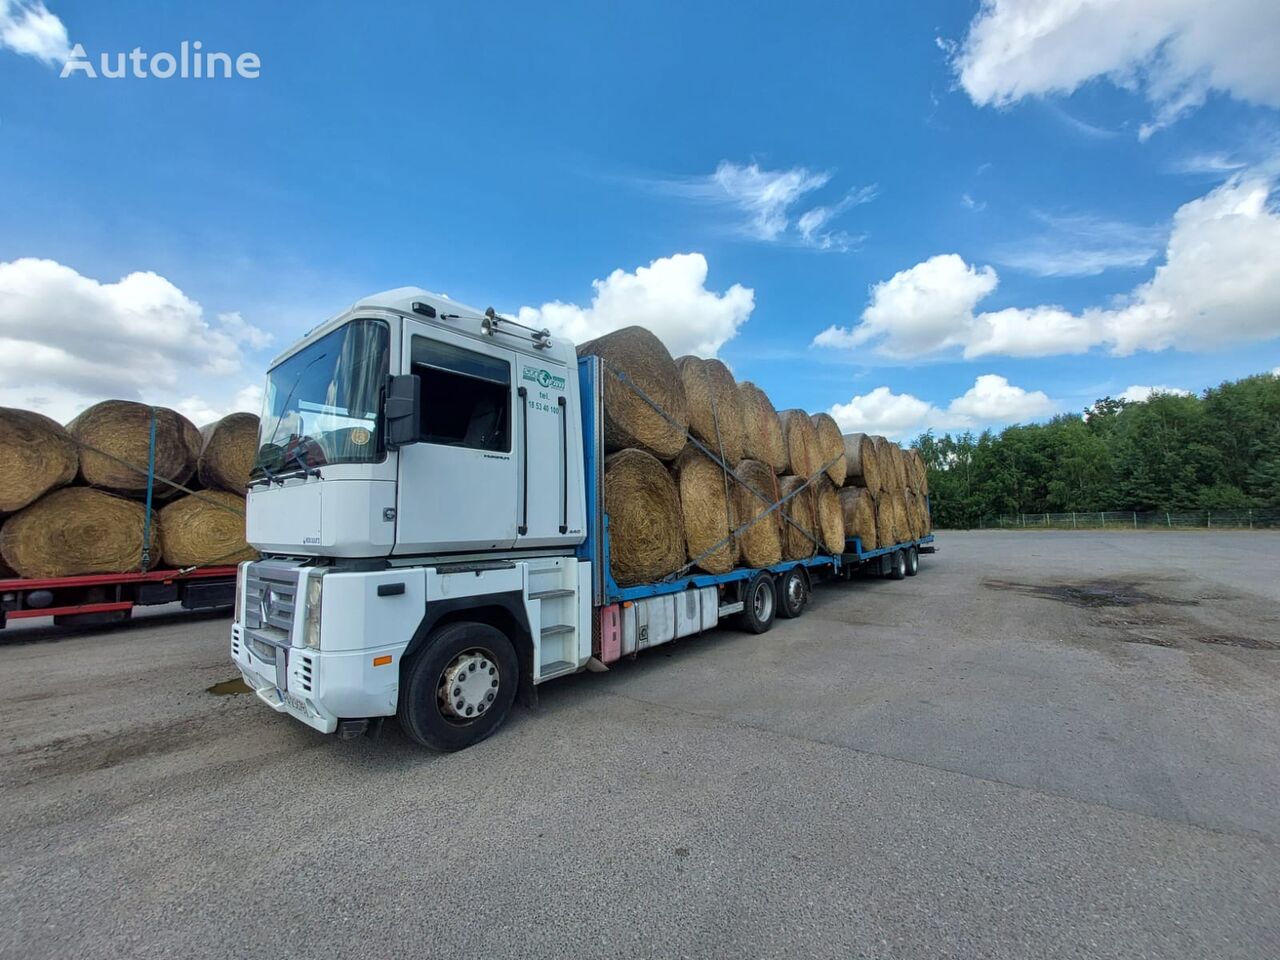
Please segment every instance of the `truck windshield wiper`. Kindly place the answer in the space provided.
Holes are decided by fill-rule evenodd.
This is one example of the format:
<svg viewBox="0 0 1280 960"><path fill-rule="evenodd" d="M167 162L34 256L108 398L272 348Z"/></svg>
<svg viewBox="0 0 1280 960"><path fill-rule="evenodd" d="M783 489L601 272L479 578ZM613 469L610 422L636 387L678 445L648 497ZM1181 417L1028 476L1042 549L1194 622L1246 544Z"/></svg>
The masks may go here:
<svg viewBox="0 0 1280 960"><path fill-rule="evenodd" d="M256 467L262 472L264 476L251 479L248 484L249 488L261 483L265 483L269 485L276 479L276 475L271 472L265 465L260 464Z"/></svg>

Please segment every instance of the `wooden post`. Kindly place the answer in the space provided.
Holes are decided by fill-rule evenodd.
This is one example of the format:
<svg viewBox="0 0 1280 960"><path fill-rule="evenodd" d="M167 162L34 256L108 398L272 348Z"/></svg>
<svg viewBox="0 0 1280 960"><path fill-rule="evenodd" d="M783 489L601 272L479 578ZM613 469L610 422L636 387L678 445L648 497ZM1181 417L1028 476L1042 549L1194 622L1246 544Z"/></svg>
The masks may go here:
<svg viewBox="0 0 1280 960"><path fill-rule="evenodd" d="M1133 515L1133 519L1134 529L1138 529L1138 523L1136 513L1134 510Z"/></svg>
<svg viewBox="0 0 1280 960"><path fill-rule="evenodd" d="M1073 530L1077 528L1076 516L1076 512L1074 510L1072 513Z"/></svg>
<svg viewBox="0 0 1280 960"><path fill-rule="evenodd" d="M1166 512L1167 525L1170 530L1172 526L1171 521L1171 517L1169 513L1170 512Z"/></svg>

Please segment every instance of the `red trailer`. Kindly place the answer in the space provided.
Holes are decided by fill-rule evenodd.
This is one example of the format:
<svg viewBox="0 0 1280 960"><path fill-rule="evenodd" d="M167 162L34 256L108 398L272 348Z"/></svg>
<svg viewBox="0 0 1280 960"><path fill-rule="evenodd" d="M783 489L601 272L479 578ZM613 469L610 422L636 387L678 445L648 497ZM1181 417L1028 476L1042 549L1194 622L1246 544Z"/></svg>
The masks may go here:
<svg viewBox="0 0 1280 960"><path fill-rule="evenodd" d="M100 626L129 619L134 607L178 603L191 610L233 606L237 568L233 565L186 569L158 569L143 573L101 574L44 579L0 578L0 629L4 628L9 620L49 617L58 625Z"/></svg>

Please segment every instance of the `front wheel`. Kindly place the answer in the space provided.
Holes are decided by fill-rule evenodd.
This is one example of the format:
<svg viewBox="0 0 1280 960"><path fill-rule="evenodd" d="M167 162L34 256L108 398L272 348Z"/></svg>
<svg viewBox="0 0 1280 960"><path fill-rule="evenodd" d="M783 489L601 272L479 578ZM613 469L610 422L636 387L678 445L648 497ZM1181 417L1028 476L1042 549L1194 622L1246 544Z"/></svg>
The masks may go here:
<svg viewBox="0 0 1280 960"><path fill-rule="evenodd" d="M397 717L404 732L418 744L444 752L464 749L488 737L502 724L511 708L519 681L519 664L509 637L494 627L476 622L457 622L438 628L403 668Z"/></svg>
<svg viewBox="0 0 1280 960"><path fill-rule="evenodd" d="M760 571L749 583L744 596L744 610L738 616L738 625L747 632L761 634L768 631L773 625L777 608L774 578L768 571Z"/></svg>
<svg viewBox="0 0 1280 960"><path fill-rule="evenodd" d="M789 619L800 616L808 600L808 584L805 576L799 567L794 567L779 577L777 586L778 616Z"/></svg>

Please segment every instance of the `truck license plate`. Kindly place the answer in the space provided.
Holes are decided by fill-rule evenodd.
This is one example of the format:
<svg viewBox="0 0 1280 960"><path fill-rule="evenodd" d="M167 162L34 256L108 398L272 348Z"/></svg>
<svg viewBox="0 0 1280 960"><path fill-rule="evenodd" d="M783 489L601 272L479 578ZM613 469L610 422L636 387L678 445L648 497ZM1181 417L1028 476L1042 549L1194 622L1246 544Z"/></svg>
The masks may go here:
<svg viewBox="0 0 1280 960"><path fill-rule="evenodd" d="M295 695L283 690L277 688L277 693L285 704L295 711L305 714L308 712L305 703Z"/></svg>

